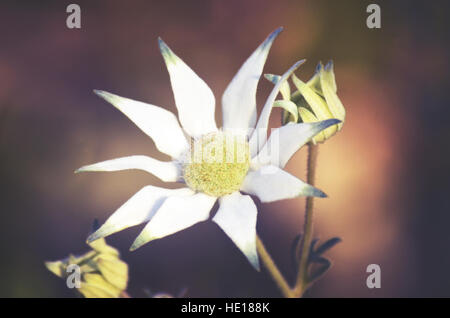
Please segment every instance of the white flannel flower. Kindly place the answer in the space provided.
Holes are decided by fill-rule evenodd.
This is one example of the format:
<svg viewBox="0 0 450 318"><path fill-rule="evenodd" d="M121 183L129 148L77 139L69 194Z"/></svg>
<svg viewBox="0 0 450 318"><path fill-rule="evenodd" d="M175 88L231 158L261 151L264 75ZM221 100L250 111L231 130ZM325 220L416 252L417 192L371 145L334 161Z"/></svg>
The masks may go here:
<svg viewBox="0 0 450 318"><path fill-rule="evenodd" d="M129 227L148 222L131 247L131 251L152 240L161 238L187 228L199 222L207 220L214 203L219 200L219 209L212 219L231 239L255 268L259 270L259 262L256 249L256 231L257 209L251 197L240 192L257 196L263 203L302 196L326 196L323 192L307 184L283 170L289 158L315 135L324 129L340 122L334 119L315 123L301 124L292 123L274 130L268 140L266 139L269 116L281 85L303 61L297 62L283 75L270 94L256 124L256 89L270 48L277 35L282 31L280 27L266 38L242 66L225 91L222 98L223 116L223 130L218 130L215 121L215 98L210 88L159 38L159 46L169 73L181 128L174 114L160 107L125 98L102 91L94 91L122 112L153 140L158 150L172 157L172 161L164 162L142 155L118 158L82 167L75 172L94 171L116 171L130 169L138 169L146 171L166 182L180 182L187 186L179 189L167 189L149 185L144 187L114 212L98 230L87 238L89 243Z"/></svg>

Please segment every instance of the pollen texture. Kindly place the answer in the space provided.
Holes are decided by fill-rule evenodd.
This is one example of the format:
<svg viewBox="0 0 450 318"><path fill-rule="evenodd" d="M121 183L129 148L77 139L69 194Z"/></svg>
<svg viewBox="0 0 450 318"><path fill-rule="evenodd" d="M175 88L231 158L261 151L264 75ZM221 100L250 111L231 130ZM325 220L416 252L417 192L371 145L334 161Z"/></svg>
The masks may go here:
<svg viewBox="0 0 450 318"><path fill-rule="evenodd" d="M249 146L245 136L222 132L219 132L206 135L196 140L191 141L191 145L189 155L184 166L183 176L186 183L190 188L196 191L203 192L209 195L218 197L226 195L239 190L249 168L250 163Z"/></svg>

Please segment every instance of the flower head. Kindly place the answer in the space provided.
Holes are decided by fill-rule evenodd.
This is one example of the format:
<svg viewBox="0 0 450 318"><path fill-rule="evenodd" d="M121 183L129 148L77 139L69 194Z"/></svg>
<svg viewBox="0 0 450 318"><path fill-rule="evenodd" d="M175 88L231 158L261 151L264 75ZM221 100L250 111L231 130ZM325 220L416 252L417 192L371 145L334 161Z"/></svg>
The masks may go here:
<svg viewBox="0 0 450 318"><path fill-rule="evenodd" d="M257 121L256 110L256 89L271 45L280 32L280 27L267 37L242 66L226 89L222 97L223 127L220 131L215 122L215 98L209 87L159 38L159 46L168 70L181 126L174 114L160 107L125 98L102 91L94 91L122 112L150 137L160 151L172 157L172 161L164 162L145 156L132 156L110 160L82 167L76 171L114 171L130 169L144 170L167 182L178 182L186 185L178 189L168 189L148 185L139 191L124 204L94 233L88 237L89 243L129 227L148 222L132 246L131 251L152 240L164 237L187 228L199 222L207 220L214 203L219 200L219 209L212 219L231 239L255 268L260 269L256 249L256 230L257 208L249 194L257 196L263 203L302 196L326 196L323 192L303 182L283 169L290 157L303 145L319 132L340 122L335 119L312 123L293 123L274 130L268 140L266 136L269 119L277 94L285 81L304 61L297 62L281 77L270 94Z"/></svg>

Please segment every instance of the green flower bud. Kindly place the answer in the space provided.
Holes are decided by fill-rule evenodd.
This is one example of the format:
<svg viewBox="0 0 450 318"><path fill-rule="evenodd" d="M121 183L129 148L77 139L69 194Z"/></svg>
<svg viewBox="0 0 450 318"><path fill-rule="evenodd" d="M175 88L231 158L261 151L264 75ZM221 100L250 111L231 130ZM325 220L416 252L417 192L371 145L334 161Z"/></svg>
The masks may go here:
<svg viewBox="0 0 450 318"><path fill-rule="evenodd" d="M345 109L337 94L337 88L333 66L333 62L331 61L325 66L320 62L317 67L314 75L306 84L293 74L291 79L297 89L292 95L289 83L285 82L282 86L280 90L283 99L275 101L274 106L283 108L282 124L284 125L290 122L303 122L307 123L314 122L335 118L341 120L340 124L329 127L315 136L312 140L313 144L323 142L332 136L341 129L345 120ZM266 74L265 77L275 85L281 77L277 75ZM291 105L295 103L296 111Z"/></svg>

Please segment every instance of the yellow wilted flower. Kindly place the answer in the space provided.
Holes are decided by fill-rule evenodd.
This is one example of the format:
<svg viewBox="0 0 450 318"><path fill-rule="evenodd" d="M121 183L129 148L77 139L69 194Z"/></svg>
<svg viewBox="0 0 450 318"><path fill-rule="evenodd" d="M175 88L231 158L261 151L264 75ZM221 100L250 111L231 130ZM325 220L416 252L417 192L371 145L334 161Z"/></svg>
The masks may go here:
<svg viewBox="0 0 450 318"><path fill-rule="evenodd" d="M120 259L118 250L106 244L105 239L100 239L88 244L93 249L80 256L69 255L66 259L45 263L46 267L53 273L59 277L66 279L73 273L69 266L78 266L80 277L80 283L77 289L85 298L115 298L120 297L127 287L128 277L128 265Z"/></svg>
<svg viewBox="0 0 450 318"><path fill-rule="evenodd" d="M293 73L292 79L297 91L291 94L289 84L284 82L280 90L283 99L275 101L274 107L280 107L284 109L282 122L284 126L289 122L298 122L311 123L333 118L339 119L342 123L330 127L317 134L312 140L315 143L323 142L332 136L341 129L345 118L345 109L337 94L337 88L333 66L333 62L331 61L325 66L321 63L318 64L315 75L306 83L302 81ZM266 74L266 78L275 84L277 83L280 77L276 75Z"/></svg>

